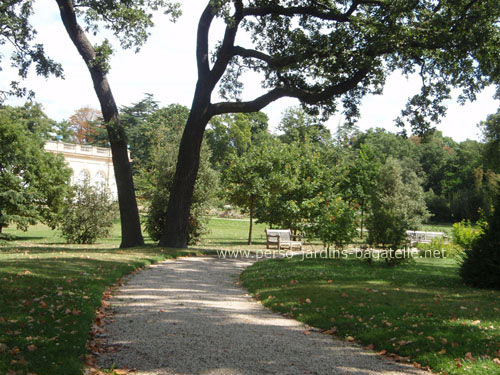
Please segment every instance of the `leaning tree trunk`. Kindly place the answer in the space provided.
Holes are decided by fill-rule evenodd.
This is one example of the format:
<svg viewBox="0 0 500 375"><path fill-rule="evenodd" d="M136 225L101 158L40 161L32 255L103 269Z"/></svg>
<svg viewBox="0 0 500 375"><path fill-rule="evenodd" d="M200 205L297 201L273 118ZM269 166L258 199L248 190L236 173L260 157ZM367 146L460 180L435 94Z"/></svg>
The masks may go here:
<svg viewBox="0 0 500 375"><path fill-rule="evenodd" d="M106 73L99 65L96 60L96 52L77 21L72 0L56 0L59 7L62 20L67 32L75 46L85 62L91 75L95 91L98 97L106 126L111 147L114 170L117 188L121 222L122 241L120 247L123 248L144 245L144 240L142 235L131 166L128 157L128 152L124 128L120 125L119 112L107 79Z"/></svg>
<svg viewBox="0 0 500 375"><path fill-rule="evenodd" d="M158 246L181 248L186 248L188 235L188 221L194 188L199 166L200 154L201 146L205 129L211 117L209 112L210 104L210 92L202 88L202 84L199 82L196 89L192 107L181 139L175 173L170 193L166 216L166 224Z"/></svg>

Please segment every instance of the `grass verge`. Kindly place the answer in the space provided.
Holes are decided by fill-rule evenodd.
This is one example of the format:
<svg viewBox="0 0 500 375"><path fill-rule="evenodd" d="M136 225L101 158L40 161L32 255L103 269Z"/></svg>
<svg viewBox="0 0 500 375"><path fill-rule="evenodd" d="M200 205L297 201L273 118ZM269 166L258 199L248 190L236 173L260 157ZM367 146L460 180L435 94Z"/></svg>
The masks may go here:
<svg viewBox="0 0 500 375"><path fill-rule="evenodd" d="M275 311L334 334L349 341L356 341L382 354L423 367L429 366L432 370L448 374L500 374L500 291L472 289L464 285L457 275L455 261L447 259L419 259L416 263L390 268L380 263L369 264L357 259L305 259L297 258L277 259L259 262L246 269L241 276L241 283L266 306Z"/></svg>
<svg viewBox="0 0 500 375"><path fill-rule="evenodd" d="M29 246L20 245L0 248L0 374L72 375L81 373L84 363L85 345L89 337L89 330L95 317L95 311L101 304L102 295L105 288L116 282L123 276L136 269L158 261L185 255L194 255L194 251L177 251L150 246L121 250L110 244L104 244L91 246L33 244ZM42 232L34 236L43 238ZM38 238L35 242L45 242Z"/></svg>

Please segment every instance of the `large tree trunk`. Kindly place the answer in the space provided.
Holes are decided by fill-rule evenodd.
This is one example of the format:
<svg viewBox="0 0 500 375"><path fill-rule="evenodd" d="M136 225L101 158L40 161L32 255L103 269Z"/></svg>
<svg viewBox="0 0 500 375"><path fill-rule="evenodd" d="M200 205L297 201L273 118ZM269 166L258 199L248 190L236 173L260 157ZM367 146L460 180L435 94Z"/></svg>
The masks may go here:
<svg viewBox="0 0 500 375"><path fill-rule="evenodd" d="M131 166L128 157L128 152L124 128L120 125L119 112L112 93L105 72L96 62L96 53L81 27L78 25L72 2L71 0L56 0L60 10L61 17L67 32L78 51L84 60L91 75L95 91L98 97L105 122L111 147L114 170L118 194L118 201L120 210L122 241L120 247L124 248L143 245L144 241L142 235Z"/></svg>
<svg viewBox="0 0 500 375"><path fill-rule="evenodd" d="M174 178L171 189L170 194L166 217L166 224L158 246L181 248L187 248L188 226L188 221L194 188L199 166L200 154L201 146L205 129L211 117L209 112L210 104L210 91L202 88L202 84L198 82L193 102L189 116L181 139Z"/></svg>

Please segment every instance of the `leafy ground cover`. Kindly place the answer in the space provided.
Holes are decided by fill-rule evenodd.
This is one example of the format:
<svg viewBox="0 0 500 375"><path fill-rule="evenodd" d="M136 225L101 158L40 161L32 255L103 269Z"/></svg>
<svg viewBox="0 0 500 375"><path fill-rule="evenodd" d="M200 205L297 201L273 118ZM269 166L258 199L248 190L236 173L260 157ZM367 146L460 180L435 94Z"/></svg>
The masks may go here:
<svg viewBox="0 0 500 375"><path fill-rule="evenodd" d="M258 262L244 271L241 277L242 284L267 307L348 341L356 341L380 353L422 367L429 366L432 370L448 374L500 374L500 291L472 289L464 285L457 275L457 265L452 259L419 259L415 263L390 268L380 263L369 264L358 259L304 259L297 257Z"/></svg>
<svg viewBox="0 0 500 375"><path fill-rule="evenodd" d="M7 230L17 238L0 249L0 374L32 374L45 375L80 374L85 361L86 343L90 338L90 328L96 316L96 310L100 307L105 289L125 275L139 268L154 262L183 255L194 255L195 251L177 251L150 246L123 250L118 249L119 241L119 227L113 229L112 237L95 245L67 245L57 232L52 232L46 227L39 225L31 228L27 233Z"/></svg>

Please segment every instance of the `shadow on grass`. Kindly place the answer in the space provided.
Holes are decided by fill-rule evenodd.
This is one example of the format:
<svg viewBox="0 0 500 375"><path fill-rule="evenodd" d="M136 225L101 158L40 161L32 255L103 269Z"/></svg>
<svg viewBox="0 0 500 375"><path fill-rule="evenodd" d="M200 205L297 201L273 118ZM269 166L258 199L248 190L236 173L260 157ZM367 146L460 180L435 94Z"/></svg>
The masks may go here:
<svg viewBox="0 0 500 375"><path fill-rule="evenodd" d="M151 271L137 282L128 284L121 292L116 301L120 306L114 322L107 329L109 337L106 343L112 345L121 344L119 352L104 354L100 363L105 367L137 367L140 372L192 374L211 373L246 374L296 374L313 373L318 374L349 373L362 375L387 373L396 370L396 366L382 363L358 348L334 342L328 336L315 333L305 336L302 329L294 323L263 311L243 296L244 292L234 282L240 270L250 263L240 259L221 260L201 259L180 260ZM407 374L417 374L417 369L407 368Z"/></svg>
<svg viewBox="0 0 500 375"><path fill-rule="evenodd" d="M451 374L471 373L475 374L498 373L498 366L491 360L498 355L500 331L500 291L474 289L463 284L457 274L457 265L453 261L427 260L391 268L379 263L371 264L358 260L283 259L257 263L245 270L242 277L245 286L253 293L257 293L266 306L316 327L330 330L334 325L338 335L343 338L352 336L365 345L373 344L374 348L406 356L431 368Z"/></svg>
<svg viewBox="0 0 500 375"><path fill-rule="evenodd" d="M81 373L83 363L80 357L86 353L85 345L88 338L89 329L95 317L95 311L101 304L102 294L106 287L119 280L125 274L151 263L173 257L198 254L194 251L163 249L153 245L136 248L120 249L107 247L61 246L46 246L38 245L23 247L4 247L0 249L0 312L0 341L8 350L0 350L0 374L6 374L12 371L17 371L57 375Z"/></svg>

